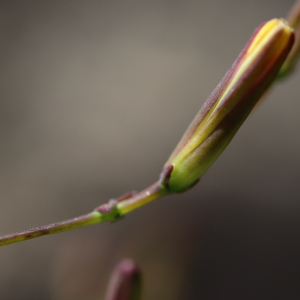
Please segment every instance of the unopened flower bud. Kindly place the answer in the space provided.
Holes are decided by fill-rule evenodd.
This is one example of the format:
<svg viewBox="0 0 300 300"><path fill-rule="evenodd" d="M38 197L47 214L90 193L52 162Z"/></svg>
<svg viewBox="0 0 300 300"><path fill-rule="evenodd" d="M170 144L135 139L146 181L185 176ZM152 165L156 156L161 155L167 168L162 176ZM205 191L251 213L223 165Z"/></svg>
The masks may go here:
<svg viewBox="0 0 300 300"><path fill-rule="evenodd" d="M135 262L129 259L127 259L118 264L114 270L110 281L105 300L139 300L141 293L141 274L139 268Z"/></svg>
<svg viewBox="0 0 300 300"><path fill-rule="evenodd" d="M165 168L169 166L173 166L167 186L169 192L183 192L197 182L203 174L223 151L247 117L263 93L268 89L275 79L293 44L294 38L293 30L287 24L284 20L278 19L274 19L258 27L245 47L232 66L200 110L165 165Z"/></svg>

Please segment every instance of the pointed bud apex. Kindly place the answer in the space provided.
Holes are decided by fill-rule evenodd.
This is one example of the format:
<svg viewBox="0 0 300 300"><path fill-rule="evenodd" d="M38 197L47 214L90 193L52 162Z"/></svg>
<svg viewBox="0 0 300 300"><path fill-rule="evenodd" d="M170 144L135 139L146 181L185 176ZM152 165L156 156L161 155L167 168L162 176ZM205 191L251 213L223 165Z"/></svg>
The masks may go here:
<svg viewBox="0 0 300 300"><path fill-rule="evenodd" d="M205 103L189 127L169 159L165 165L165 167L172 165L173 169L168 182L168 188L170 192L183 192L197 182L203 174L223 151L244 121L261 96L269 87L276 77L293 44L294 36L293 31L284 20L274 19L259 27L255 32L233 65Z"/></svg>
<svg viewBox="0 0 300 300"><path fill-rule="evenodd" d="M114 270L112 275L110 281L106 297L105 300L139 300L141 292L141 275L138 267L134 261L127 259L118 264Z"/></svg>

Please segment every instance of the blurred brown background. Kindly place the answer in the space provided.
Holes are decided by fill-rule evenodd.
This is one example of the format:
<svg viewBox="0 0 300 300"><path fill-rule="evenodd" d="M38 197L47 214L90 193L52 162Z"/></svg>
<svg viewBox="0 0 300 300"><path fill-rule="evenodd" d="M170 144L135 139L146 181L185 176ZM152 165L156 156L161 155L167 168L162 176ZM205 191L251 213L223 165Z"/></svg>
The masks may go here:
<svg viewBox="0 0 300 300"><path fill-rule="evenodd" d="M142 189L156 180L163 164L197 111L234 60L256 26L271 18L285 16L293 2L285 0L147 1L19 1L0 1L0 141L0 194L1 198L0 234L5 234L65 219L86 213L107 200L129 191ZM144 300L217 299L300 299L300 201L299 197L300 149L299 129L300 95L299 72L274 88L266 100L246 122L229 147L194 189L184 194L166 197L135 212L116 224L100 224L70 232L0 248L0 299L89 300L102 299L111 269L121 258L130 257L139 262L144 274Z"/></svg>

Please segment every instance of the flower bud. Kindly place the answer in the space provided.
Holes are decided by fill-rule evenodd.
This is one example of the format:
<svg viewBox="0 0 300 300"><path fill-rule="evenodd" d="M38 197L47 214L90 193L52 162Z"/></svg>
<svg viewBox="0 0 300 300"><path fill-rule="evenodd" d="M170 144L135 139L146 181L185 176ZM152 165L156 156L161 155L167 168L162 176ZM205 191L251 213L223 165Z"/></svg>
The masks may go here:
<svg viewBox="0 0 300 300"><path fill-rule="evenodd" d="M139 268L135 262L129 259L124 260L116 266L111 277L109 285L106 296L105 300L139 300L141 293L141 274Z"/></svg>
<svg viewBox="0 0 300 300"><path fill-rule="evenodd" d="M284 20L274 19L258 27L245 47L240 54L237 59L205 103L194 119L165 165L165 168L171 165L173 169L169 179L167 187L170 192L182 192L195 184L203 174L223 151L247 117L261 96L270 86L275 79L293 44L294 38L293 30L287 24Z"/></svg>

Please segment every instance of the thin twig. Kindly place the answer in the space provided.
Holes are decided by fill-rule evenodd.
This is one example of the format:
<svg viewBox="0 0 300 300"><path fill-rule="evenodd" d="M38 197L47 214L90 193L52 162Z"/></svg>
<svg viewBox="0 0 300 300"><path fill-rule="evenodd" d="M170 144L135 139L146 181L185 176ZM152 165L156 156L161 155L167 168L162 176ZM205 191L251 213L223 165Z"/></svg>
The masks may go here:
<svg viewBox="0 0 300 300"><path fill-rule="evenodd" d="M109 201L108 203L100 206L90 213L67 220L39 227L34 228L20 232L10 234L0 237L0 247L7 245L24 241L46 235L58 233L102 222L108 221L113 222L118 220L128 213L146 204L167 194L168 193L160 181L150 187L136 194L127 194L117 199Z"/></svg>

